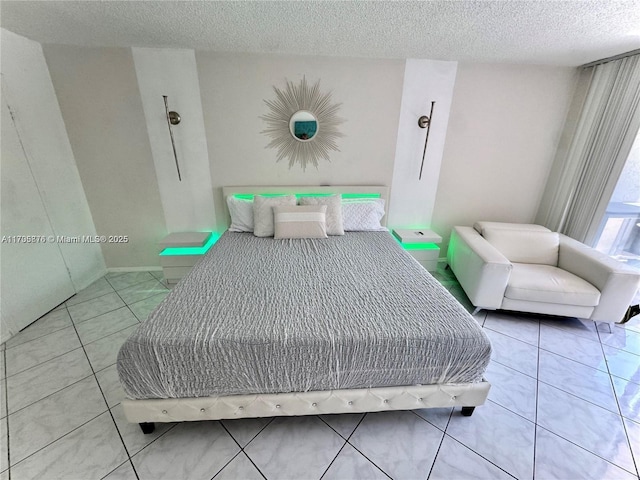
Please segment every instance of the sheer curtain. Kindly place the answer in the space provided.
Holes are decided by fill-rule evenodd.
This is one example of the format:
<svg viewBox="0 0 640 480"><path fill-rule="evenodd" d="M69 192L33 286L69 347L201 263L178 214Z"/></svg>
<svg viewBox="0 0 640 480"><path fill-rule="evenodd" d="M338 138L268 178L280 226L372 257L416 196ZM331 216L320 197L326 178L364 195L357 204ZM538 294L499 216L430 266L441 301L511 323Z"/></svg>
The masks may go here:
<svg viewBox="0 0 640 480"><path fill-rule="evenodd" d="M542 199L536 221L585 243L592 244L600 222L640 126L640 55L635 55L588 68L582 73L584 79L591 77L568 149L558 154Z"/></svg>

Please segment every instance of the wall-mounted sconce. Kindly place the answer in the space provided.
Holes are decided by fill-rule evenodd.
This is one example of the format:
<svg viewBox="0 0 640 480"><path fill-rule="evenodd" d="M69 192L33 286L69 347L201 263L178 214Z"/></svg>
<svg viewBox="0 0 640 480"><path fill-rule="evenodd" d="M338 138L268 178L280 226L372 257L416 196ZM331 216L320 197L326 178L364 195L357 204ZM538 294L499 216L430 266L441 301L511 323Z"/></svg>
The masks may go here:
<svg viewBox="0 0 640 480"><path fill-rule="evenodd" d="M429 135L430 128L433 118L433 113L434 109L435 101L431 101L431 108L429 116L423 115L418 120L418 126L423 129L426 128L427 130L425 139L425 143L423 152L422 159L419 176L419 181L422 175L425 157L426 151Z"/></svg>
<svg viewBox="0 0 640 480"><path fill-rule="evenodd" d="M167 99L167 96L163 95L164 102L167 122L169 130L172 145L175 161L179 181L181 181L181 176L179 164L177 156L173 134L172 129L172 125L178 125L181 121L181 117L177 112L173 111L169 111Z"/></svg>

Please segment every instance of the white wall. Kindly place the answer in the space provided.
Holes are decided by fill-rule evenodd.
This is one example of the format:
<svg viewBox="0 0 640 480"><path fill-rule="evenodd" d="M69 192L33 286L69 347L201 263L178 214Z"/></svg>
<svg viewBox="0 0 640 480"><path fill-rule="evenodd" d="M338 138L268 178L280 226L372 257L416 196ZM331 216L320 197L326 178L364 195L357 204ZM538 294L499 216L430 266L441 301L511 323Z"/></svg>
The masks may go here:
<svg viewBox="0 0 640 480"><path fill-rule="evenodd" d="M208 52L196 52L208 147L211 165L211 175L219 224L224 220L221 187L225 185L311 185L366 184L391 185L403 81L404 61L348 58L227 54ZM261 133L268 125L258 117L270 112L264 101L276 98L272 87L285 88L287 80L298 83L304 75L310 85L320 79L321 92L332 92L332 102L342 103L338 116L346 120L339 128L344 136L337 141L340 152L331 152L331 162L321 162L317 169L311 166L304 171L298 164L289 169L287 161L276 162L277 150L264 148L272 139Z"/></svg>
<svg viewBox="0 0 640 480"><path fill-rule="evenodd" d="M169 232L208 231L216 226L209 162L195 56L193 50L177 49L133 48L132 51L140 94L144 110L151 149L167 228ZM182 122L172 127L176 152L174 157L167 121L163 96L167 96L169 110L179 112ZM176 165L176 155L180 171L180 178Z"/></svg>
<svg viewBox="0 0 640 480"><path fill-rule="evenodd" d="M457 62L450 62L410 59L406 61L403 88L403 93L394 166L388 225L393 228L421 228L430 227L439 179L442 158L446 137L457 67ZM418 124L418 119L424 115L433 117L433 121L428 129L422 129ZM425 145L427 130L429 134L426 150ZM431 101L435 103L431 114ZM422 166L423 152L425 161Z"/></svg>
<svg viewBox="0 0 640 480"><path fill-rule="evenodd" d="M445 238L442 253L446 252L447 240L454 225L471 225L478 220L518 222L533 222L552 164L572 95L577 75L576 68L491 64L459 64L433 218L432 227Z"/></svg>
<svg viewBox="0 0 640 480"><path fill-rule="evenodd" d="M53 85L40 44L2 29L2 62L3 96L15 114L15 123L54 233L61 236L96 235L96 230L81 181ZM67 244L58 244L76 292L87 286L105 273L104 259L99 244Z"/></svg>
<svg viewBox="0 0 640 480"><path fill-rule="evenodd" d="M195 52L217 229L225 225L222 185L275 185L370 184L393 185L394 205L409 205L417 219L390 220L391 226L428 221L431 209L431 227L445 237L444 253L452 225L469 225L479 218L510 221L532 222L545 185L571 97L576 69L538 66L467 64L458 65L439 179L436 164L439 156L426 153L425 178L438 181L407 196L406 184L394 172L399 152L418 149L417 159L406 155L419 166L423 131L418 132L411 148L399 132L405 64L402 60L260 55ZM45 46L45 52L98 231L130 232L133 242L120 248L103 247L108 267L157 265L156 242L167 230L133 57L129 49ZM299 82L304 74L310 84L320 79L322 91L331 91L333 102L342 103L339 115L346 120L340 127L345 136L337 140L340 151L331 153L331 161L304 170L297 165L289 169L287 161L276 162L276 150L265 148L271 139L261 133L267 126L259 117L270 111L263 101L274 98L273 86L284 88L287 80ZM425 88L425 97L417 103L411 117L427 112L430 92ZM445 132L433 131L429 149L436 148L438 136L443 141ZM446 123L436 103L433 126ZM183 84L176 77L175 92L193 85L193 78ZM398 208L399 219L406 209Z"/></svg>
<svg viewBox="0 0 640 480"><path fill-rule="evenodd" d="M65 121L70 140L98 234L103 235L128 235L130 241L125 244L101 244L105 260L108 268L150 267L159 266L157 243L167 232L140 94L131 50L126 48L95 48L53 45L44 45L44 52Z"/></svg>

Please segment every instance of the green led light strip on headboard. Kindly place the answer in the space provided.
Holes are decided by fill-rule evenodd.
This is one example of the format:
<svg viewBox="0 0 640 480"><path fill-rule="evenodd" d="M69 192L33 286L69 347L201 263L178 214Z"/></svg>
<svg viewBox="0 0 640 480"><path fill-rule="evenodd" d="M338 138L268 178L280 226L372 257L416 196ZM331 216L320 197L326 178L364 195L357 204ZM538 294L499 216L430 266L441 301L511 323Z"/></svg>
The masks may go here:
<svg viewBox="0 0 640 480"><path fill-rule="evenodd" d="M193 255L199 255L203 254L207 252L211 246L217 242L221 235L217 233L212 232L209 239L203 246L199 247L169 247L164 249L159 255L162 256L170 256Z"/></svg>
<svg viewBox="0 0 640 480"><path fill-rule="evenodd" d="M379 198L382 196L378 193L343 193L341 197L347 199L370 198ZM301 194L295 194L296 198L305 197L323 197L335 195L335 193L303 193ZM254 194L234 194L234 198L249 200L251 200L254 198ZM276 197L289 195L284 193L277 193L275 194L258 194L265 197Z"/></svg>

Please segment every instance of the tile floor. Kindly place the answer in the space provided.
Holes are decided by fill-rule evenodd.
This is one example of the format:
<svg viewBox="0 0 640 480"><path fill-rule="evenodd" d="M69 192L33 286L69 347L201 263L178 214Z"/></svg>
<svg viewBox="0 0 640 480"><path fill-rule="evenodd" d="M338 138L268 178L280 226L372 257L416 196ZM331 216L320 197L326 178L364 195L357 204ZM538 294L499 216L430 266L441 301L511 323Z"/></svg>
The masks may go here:
<svg viewBox="0 0 640 480"><path fill-rule="evenodd" d="M468 418L450 409L309 417L274 418L173 424L160 424L153 435L143 435L138 426L126 423L119 403L123 397L115 366L117 350L127 336L167 294L160 272L110 273L1 346L0 480L11 479L261 479L350 479L354 478L439 479L485 478L490 479L636 479L640 462L640 316L624 327L600 325L599 330L592 322L481 311L476 317L492 340L495 352L486 376L493 385L488 402ZM466 307L471 308L459 285L446 270L437 272L437 277Z"/></svg>

